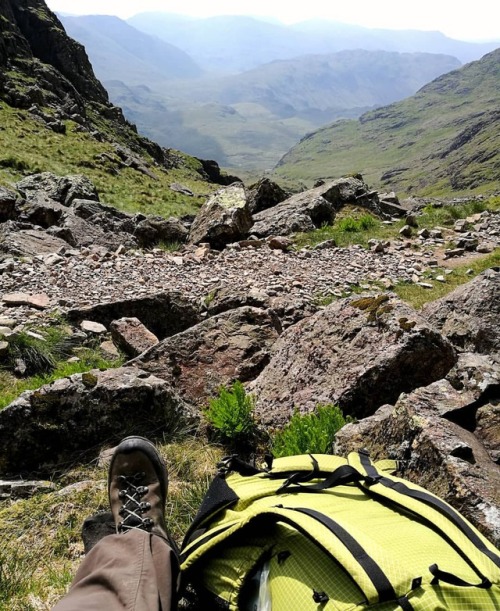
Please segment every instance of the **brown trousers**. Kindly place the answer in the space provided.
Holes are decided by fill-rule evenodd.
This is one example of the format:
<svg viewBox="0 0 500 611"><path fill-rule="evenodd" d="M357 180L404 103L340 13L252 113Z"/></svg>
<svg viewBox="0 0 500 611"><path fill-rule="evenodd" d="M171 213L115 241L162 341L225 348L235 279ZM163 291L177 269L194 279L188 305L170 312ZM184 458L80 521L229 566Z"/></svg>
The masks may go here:
<svg viewBox="0 0 500 611"><path fill-rule="evenodd" d="M134 529L122 534L115 534L104 537L94 546L82 561L67 595L54 607L54 611L167 611L176 609L179 570L176 556L166 541L158 536L139 530Z"/></svg>

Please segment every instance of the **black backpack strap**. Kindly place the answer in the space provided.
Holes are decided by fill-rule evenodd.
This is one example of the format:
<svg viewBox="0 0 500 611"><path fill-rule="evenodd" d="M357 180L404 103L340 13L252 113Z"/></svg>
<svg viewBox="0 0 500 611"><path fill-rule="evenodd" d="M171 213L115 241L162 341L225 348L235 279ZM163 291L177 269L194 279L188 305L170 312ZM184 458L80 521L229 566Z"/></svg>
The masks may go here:
<svg viewBox="0 0 500 611"><path fill-rule="evenodd" d="M286 491L287 493L296 492L320 492L339 485L344 485L358 482L367 478L351 465L342 465L329 474L320 482L313 484L305 485L302 483L318 477L318 474L313 472L307 474L301 473L292 474L281 486L275 493L278 494Z"/></svg>
<svg viewBox="0 0 500 611"><path fill-rule="evenodd" d="M462 516L444 501L422 489L417 490L408 486L403 482L394 480L380 473L373 464L367 452L363 451L358 453L360 462L368 477L364 482L366 487L376 496L380 496L412 512L428 522L430 520L401 501L397 501L385 495L381 489L377 489L376 484L380 484L382 487L396 491L403 498L410 498L424 503L447 518L456 527L474 544L476 548L491 560L500 569L500 555L491 550ZM481 584L489 582L463 551L450 537L447 533L441 530L440 532L476 573L481 579ZM436 528L435 524L431 525Z"/></svg>

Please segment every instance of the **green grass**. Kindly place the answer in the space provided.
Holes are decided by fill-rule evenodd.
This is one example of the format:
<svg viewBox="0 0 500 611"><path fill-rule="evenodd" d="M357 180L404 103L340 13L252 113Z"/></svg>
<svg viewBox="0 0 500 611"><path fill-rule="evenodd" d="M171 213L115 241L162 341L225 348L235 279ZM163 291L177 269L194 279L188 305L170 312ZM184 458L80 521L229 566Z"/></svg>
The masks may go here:
<svg viewBox="0 0 500 611"><path fill-rule="evenodd" d="M0 103L0 136L2 143L0 154L0 185L12 188L14 184L28 174L45 171L49 171L58 175L85 174L96 186L102 201L127 212L141 212L145 214L157 214L165 217L196 213L208 194L218 187L205 182L196 170L201 167L201 163L183 153L176 153L179 167L168 170L155 165L152 159L145 155L156 180L134 169L122 166L112 144L106 140L101 142L93 138L86 132L79 131L77 123L66 121L66 134L58 134L45 127L25 111L12 108L5 103ZM194 198L171 190L170 185L175 182L183 184L194 193ZM116 140L116 136L102 118L93 117L103 133L109 132L109 138Z"/></svg>
<svg viewBox="0 0 500 611"><path fill-rule="evenodd" d="M390 225L383 224L380 219L370 213L353 206L345 206L339 213L332 225L326 225L312 232L295 234L294 239L294 245L296 249L307 247L312 247L324 241L332 239L338 247L347 247L354 244L358 244L367 247L370 239L386 240L394 238L403 224L402 220Z"/></svg>
<svg viewBox="0 0 500 611"><path fill-rule="evenodd" d="M495 114L499 69L498 50L479 61L465 65L458 74L454 72L434 80L414 95L402 101L366 113L357 120L339 121L326 126L305 138L286 154L273 173L274 179L290 188L304 181L309 187L318 179L338 178L354 171L360 173L371 187L378 190L395 190L400 197L412 195L446 197L453 193L460 195L490 193L500 190L500 180L498 172L499 154L499 140L498 119Z"/></svg>
<svg viewBox="0 0 500 611"><path fill-rule="evenodd" d="M109 510L106 487L107 469L91 463L76 467L53 480L59 489L74 484L84 482L70 492L62 495L58 492L36 495L29 499L0 502L0 536L2 543L0 554L0 611L37 611L51 608L65 593L81 561L83 546L80 534L84 519L98 512ZM210 482L216 473L216 466L222 457L221 449L200 439L177 439L170 443L161 443L157 446L167 465L169 473L169 494L166 509L167 524L175 540L180 544L183 536L197 511Z"/></svg>
<svg viewBox="0 0 500 611"><path fill-rule="evenodd" d="M24 391L37 389L60 378L67 377L76 373L83 373L92 369L105 369L120 366L125 359L121 358L114 360L104 359L99 349L98 343L94 341L82 346L80 340L76 341L60 317L56 314L52 318L49 325L40 328L35 326L28 327L22 332L9 339L9 353L5 361L1 364L0 373L0 409L6 407ZM26 373L24 377L17 377L12 373L17 359L22 359L26 367ZM77 355L79 359L75 362L68 362L68 358ZM43 339L29 335L28 331L34 332Z"/></svg>
<svg viewBox="0 0 500 611"><path fill-rule="evenodd" d="M422 308L425 303L438 299L445 296L459 286L468 282L474 277L485 270L491 267L500 266L500 248L496 248L494 252L489 255L475 259L476 260L454 268L451 274L445 274L443 269L437 268L421 280L434 284L432 289L425 288L416 284L404 283L400 283L395 286L393 290L401 299L409 304L416 309ZM445 276L445 282L432 281L439 273Z"/></svg>

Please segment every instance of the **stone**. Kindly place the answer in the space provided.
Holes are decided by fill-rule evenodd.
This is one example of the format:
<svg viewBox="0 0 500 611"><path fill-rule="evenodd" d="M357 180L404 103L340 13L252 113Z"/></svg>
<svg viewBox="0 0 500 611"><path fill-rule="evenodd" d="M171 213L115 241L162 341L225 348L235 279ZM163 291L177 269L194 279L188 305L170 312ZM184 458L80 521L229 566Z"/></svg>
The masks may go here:
<svg viewBox="0 0 500 611"><path fill-rule="evenodd" d="M47 308L50 304L50 300L47 294L44 293L31 295L26 293L10 293L2 295L2 300L5 305L10 307L25 306L31 307L42 310Z"/></svg>
<svg viewBox="0 0 500 611"><path fill-rule="evenodd" d="M56 486L53 482L42 480L18 480L10 481L0 480L0 500L11 499L28 498L37 494L42 494L52 492L56 490Z"/></svg>
<svg viewBox="0 0 500 611"><path fill-rule="evenodd" d="M289 194L280 187L279 185L267 178L263 178L259 182L254 184L249 187L249 209L252 215L272 207L280 203L288 198Z"/></svg>
<svg viewBox="0 0 500 611"><path fill-rule="evenodd" d="M108 331L105 326L98 322L89 320L83 320L80 324L80 329L85 332L95 335L100 335L104 334Z"/></svg>
<svg viewBox="0 0 500 611"><path fill-rule="evenodd" d="M445 380L440 380L401 396L394 406L385 404L372 416L345 426L337 433L334 448L335 453L345 454L365 447L373 460L391 458L399 461L400 467L398 474L429 490L456 508L496 545L500 544L500 469L493 461L482 443L472 432L449 420L443 406L461 406L466 410L468 400Z"/></svg>
<svg viewBox="0 0 500 611"><path fill-rule="evenodd" d="M9 352L9 343L6 341L0 340L0 359L2 359L8 356Z"/></svg>
<svg viewBox="0 0 500 611"><path fill-rule="evenodd" d="M80 322L85 319L92 319L108 327L112 321L125 317L129 318L133 317L137 318L160 339L176 334L201 321L199 306L194 305L192 301L183 296L179 291L165 291L146 296L107 302L69 310L67 316L72 322Z"/></svg>
<svg viewBox="0 0 500 611"><path fill-rule="evenodd" d="M199 407L208 404L208 400L217 394L221 385L229 385L237 379L244 382L254 379L268 363L271 346L277 340L280 329L279 321L271 313L257 308L245 306L215 315L191 328L177 334L162 341L126 364L139 367L168 382L186 402Z"/></svg>
<svg viewBox="0 0 500 611"><path fill-rule="evenodd" d="M31 175L16 183L16 187L23 197L29 201L39 197L41 191L49 198L65 206L69 206L75 199L84 199L96 201L99 199L96 188L90 180L82 175L57 176L49 172L38 173Z"/></svg>
<svg viewBox="0 0 500 611"><path fill-rule="evenodd" d="M303 413L311 412L319 404L337 403L345 413L359 417L370 415L383 404L396 401L399 395L443 377L455 364L457 357L451 344L428 324L417 312L390 294L382 294L338 300L313 315L286 329L272 348L270 363L248 389L256 397L256 413L265 426L283 426L296 408Z"/></svg>
<svg viewBox="0 0 500 611"><path fill-rule="evenodd" d="M15 223L9 221L0 225L0 253L5 253L16 257L35 256L40 254L57 253L63 247L67 247L67 242L59 237L51 235L44 231L32 229L22 229Z"/></svg>
<svg viewBox="0 0 500 611"><path fill-rule="evenodd" d="M317 193L317 188L294 195L277 205L261 212L254 214L254 224L251 229L252 233L260 238L272 236L286 236L294 233L311 231L325 224L331 224L335 216L335 205Z"/></svg>
<svg viewBox="0 0 500 611"><path fill-rule="evenodd" d="M60 379L35 391L26 391L16 400L0 412L0 473L4 474L24 472L50 473L56 466L74 459L95 458L94 453L101 443L118 442L127 435L141 435L154 439L168 433L182 421L193 422L190 412L168 383L148 373L133 367L97 370Z"/></svg>
<svg viewBox="0 0 500 611"><path fill-rule="evenodd" d="M116 345L128 356L132 358L137 356L158 343L158 338L142 324L138 318L123 318L113 321L110 325L111 336Z"/></svg>
<svg viewBox="0 0 500 611"><path fill-rule="evenodd" d="M479 438L493 461L500 466L500 405L496 404L488 403L478 409L476 415L476 427L474 431L475 436Z"/></svg>
<svg viewBox="0 0 500 611"><path fill-rule="evenodd" d="M249 209L247 192L243 184L237 183L219 190L210 197L199 212L190 228L188 240L190 244L199 244L206 241L214 248L220 249L230 243L238 241L246 237L252 225L252 219Z"/></svg>
<svg viewBox="0 0 500 611"><path fill-rule="evenodd" d="M101 343L99 347L102 354L105 359L110 360L116 360L121 356L119 351L115 345L111 340L106 340Z"/></svg>
<svg viewBox="0 0 500 611"><path fill-rule="evenodd" d="M406 224L399 230L399 234L404 237L411 237L413 233L412 228L410 225Z"/></svg>
<svg viewBox="0 0 500 611"><path fill-rule="evenodd" d="M422 310L422 315L444 335L458 348L468 352L478 352L483 354L500 352L500 270L495 268L484 271L471 281L459 287L441 299L426 304Z"/></svg>
<svg viewBox="0 0 500 611"><path fill-rule="evenodd" d="M2 186L0 186L0 222L4 222L13 219L16 215L16 208L17 196L15 192L9 190Z"/></svg>

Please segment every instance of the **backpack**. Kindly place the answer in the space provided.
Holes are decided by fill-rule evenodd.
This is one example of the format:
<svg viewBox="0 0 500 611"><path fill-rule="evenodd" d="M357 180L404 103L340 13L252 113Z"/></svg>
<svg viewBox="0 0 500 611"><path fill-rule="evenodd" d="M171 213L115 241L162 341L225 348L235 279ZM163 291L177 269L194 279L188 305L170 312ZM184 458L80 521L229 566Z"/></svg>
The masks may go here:
<svg viewBox="0 0 500 611"><path fill-rule="evenodd" d="M500 552L473 526L447 503L423 488L391 474L397 468L394 461L371 462L368 453L361 451L345 458L328 455L304 455L268 460L266 467L259 469L233 456L224 459L184 540L181 551L181 572L184 584L188 583L204 599L204 608L252 611L324 610L347 611L367 609L417 611L453 610L463 611L500 609Z"/></svg>

